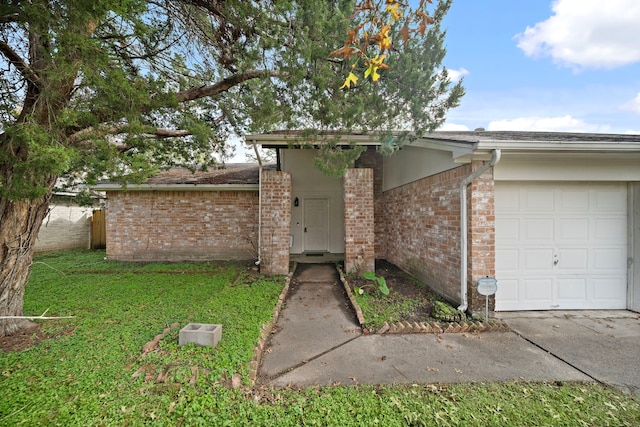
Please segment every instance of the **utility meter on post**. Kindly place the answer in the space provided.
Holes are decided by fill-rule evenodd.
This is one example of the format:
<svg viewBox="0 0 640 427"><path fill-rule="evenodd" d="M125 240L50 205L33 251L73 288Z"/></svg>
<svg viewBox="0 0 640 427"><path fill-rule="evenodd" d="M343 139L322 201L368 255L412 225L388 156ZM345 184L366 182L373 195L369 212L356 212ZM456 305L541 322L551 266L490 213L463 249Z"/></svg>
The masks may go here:
<svg viewBox="0 0 640 427"><path fill-rule="evenodd" d="M485 322L489 321L488 320L488 300L490 295L494 295L497 291L497 281L495 278L491 278L487 276L487 277L479 279L478 282L477 289L478 293L485 296Z"/></svg>

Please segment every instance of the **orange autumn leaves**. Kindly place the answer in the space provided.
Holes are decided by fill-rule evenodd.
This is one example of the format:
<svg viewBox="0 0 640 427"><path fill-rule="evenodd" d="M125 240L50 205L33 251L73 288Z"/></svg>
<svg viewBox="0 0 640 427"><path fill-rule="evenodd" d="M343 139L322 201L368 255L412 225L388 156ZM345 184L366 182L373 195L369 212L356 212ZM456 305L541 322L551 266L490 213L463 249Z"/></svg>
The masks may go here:
<svg viewBox="0 0 640 427"><path fill-rule="evenodd" d="M385 62L393 48L392 28L398 28L398 23L402 25L395 35L405 44L415 34L425 35L426 27L434 21L427 13L427 3L431 4L433 0L421 0L418 7L414 10L409 8L408 1L386 0L362 0L356 3L352 20L356 25L347 31L347 37L342 47L330 53L329 56L340 56L345 61L349 62L352 68L340 89L348 89L356 85L360 77L356 73L356 69L364 65L363 79L369 79L373 82L377 82L382 75L378 71L390 68Z"/></svg>

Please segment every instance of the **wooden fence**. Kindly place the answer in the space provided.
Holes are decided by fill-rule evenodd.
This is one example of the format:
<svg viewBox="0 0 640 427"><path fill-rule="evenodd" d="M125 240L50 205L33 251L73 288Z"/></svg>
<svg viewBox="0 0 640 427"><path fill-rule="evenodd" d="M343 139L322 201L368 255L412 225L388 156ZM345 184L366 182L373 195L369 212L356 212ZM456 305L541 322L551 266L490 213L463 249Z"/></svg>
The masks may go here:
<svg viewBox="0 0 640 427"><path fill-rule="evenodd" d="M106 213L104 209L94 209L93 212L91 224L91 249L102 249L106 248Z"/></svg>

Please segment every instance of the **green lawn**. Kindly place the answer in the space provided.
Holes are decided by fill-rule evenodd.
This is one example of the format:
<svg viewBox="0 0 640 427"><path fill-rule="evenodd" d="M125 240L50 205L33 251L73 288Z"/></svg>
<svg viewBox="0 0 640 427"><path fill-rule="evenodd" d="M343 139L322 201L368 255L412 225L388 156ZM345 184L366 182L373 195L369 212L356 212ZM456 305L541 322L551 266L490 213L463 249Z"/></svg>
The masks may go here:
<svg viewBox="0 0 640 427"><path fill-rule="evenodd" d="M381 425L385 426L426 425L506 425L631 426L640 425L640 405L632 398L596 385L512 383L505 384L319 387L282 390L248 386L247 370L263 323L269 320L284 284L283 278L264 278L251 273L244 266L228 263L166 264L132 264L104 261L104 252L73 251L37 257L25 297L25 314L38 315L48 309L47 316L76 316L72 319L44 321L41 331L54 337L24 351L0 354L0 425L55 425L74 426L103 425L272 425L277 426L318 425ZM175 321L184 326L187 322L222 323L223 339L215 349L177 345L178 328L171 329L154 351L142 356L142 347ZM243 387L230 390L227 379L237 373L245 379Z"/></svg>

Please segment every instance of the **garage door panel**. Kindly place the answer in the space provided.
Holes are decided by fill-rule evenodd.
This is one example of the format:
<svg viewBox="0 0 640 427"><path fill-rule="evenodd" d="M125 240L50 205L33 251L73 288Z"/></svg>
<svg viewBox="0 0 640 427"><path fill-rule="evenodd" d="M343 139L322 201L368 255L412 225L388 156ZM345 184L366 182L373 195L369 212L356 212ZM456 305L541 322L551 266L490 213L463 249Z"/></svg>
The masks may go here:
<svg viewBox="0 0 640 427"><path fill-rule="evenodd" d="M558 250L558 262L556 266L556 271L559 273L564 273L568 271L585 272L588 268L588 264L589 254L587 248L574 248L570 249Z"/></svg>
<svg viewBox="0 0 640 427"><path fill-rule="evenodd" d="M586 189L558 189L556 196L558 200L556 213L560 213L583 212L589 208L589 191Z"/></svg>
<svg viewBox="0 0 640 427"><path fill-rule="evenodd" d="M620 187L619 185L614 184L609 186L609 188L594 191L592 212L622 212L626 211L627 197L626 189Z"/></svg>
<svg viewBox="0 0 640 427"><path fill-rule="evenodd" d="M496 274L499 285L496 301L496 310L601 309L626 309L627 269L627 196L626 183L518 182L496 182Z"/></svg>
<svg viewBox="0 0 640 427"><path fill-rule="evenodd" d="M599 241L610 241L617 242L626 241L626 218L597 218L593 220L594 234L594 238Z"/></svg>
<svg viewBox="0 0 640 427"><path fill-rule="evenodd" d="M532 190L526 192L522 192L521 196L524 200L524 203L519 206L531 212L546 212L554 210L554 195L545 190L532 189Z"/></svg>
<svg viewBox="0 0 640 427"><path fill-rule="evenodd" d="M599 278L595 278L591 280L592 286L593 298L600 301L615 301L626 297L626 281L622 281L619 277L601 277Z"/></svg>
<svg viewBox="0 0 640 427"><path fill-rule="evenodd" d="M539 277L541 278L529 279L524 279L522 282L524 288L523 291L524 297L529 301L546 301L551 302L553 299L553 277Z"/></svg>
<svg viewBox="0 0 640 427"><path fill-rule="evenodd" d="M506 278L500 280L499 287L500 292L504 302L512 303L516 302L520 300L519 283L518 279L510 279Z"/></svg>
<svg viewBox="0 0 640 427"><path fill-rule="evenodd" d="M502 225L499 230L496 230L496 238L502 241L518 242L520 239L520 220L512 218L510 219L505 219L502 223Z"/></svg>
<svg viewBox="0 0 640 427"><path fill-rule="evenodd" d="M617 272L626 267L626 250L619 248L597 248L592 251L593 259L591 263L592 267L590 271L595 274L602 273L610 274L613 272Z"/></svg>
<svg viewBox="0 0 640 427"><path fill-rule="evenodd" d="M553 238L554 232L554 222L553 218L541 219L531 218L521 219L524 230L523 236L525 239L524 244L528 241L534 241L547 240Z"/></svg>
<svg viewBox="0 0 640 427"><path fill-rule="evenodd" d="M556 241L561 242L572 242L570 243L582 242L586 243L589 238L589 219L584 219L572 217L573 218L560 218L556 220L558 228Z"/></svg>
<svg viewBox="0 0 640 427"><path fill-rule="evenodd" d="M496 209L500 209L503 213L507 214L511 212L521 212L521 206L520 189L516 188L505 188L503 191L503 197L499 200L495 200ZM497 205L500 204L500 206Z"/></svg>
<svg viewBox="0 0 640 427"><path fill-rule="evenodd" d="M519 269L519 249L511 249L509 250L496 250L496 269L497 269L505 273L517 273Z"/></svg>
<svg viewBox="0 0 640 427"><path fill-rule="evenodd" d="M587 281L586 276L582 278L558 278L557 283L557 299L565 302L570 301L585 301L587 298Z"/></svg>
<svg viewBox="0 0 640 427"><path fill-rule="evenodd" d="M551 271L553 267L553 250L548 248L527 248L522 250L522 255L523 263L519 268L535 273L547 273Z"/></svg>

